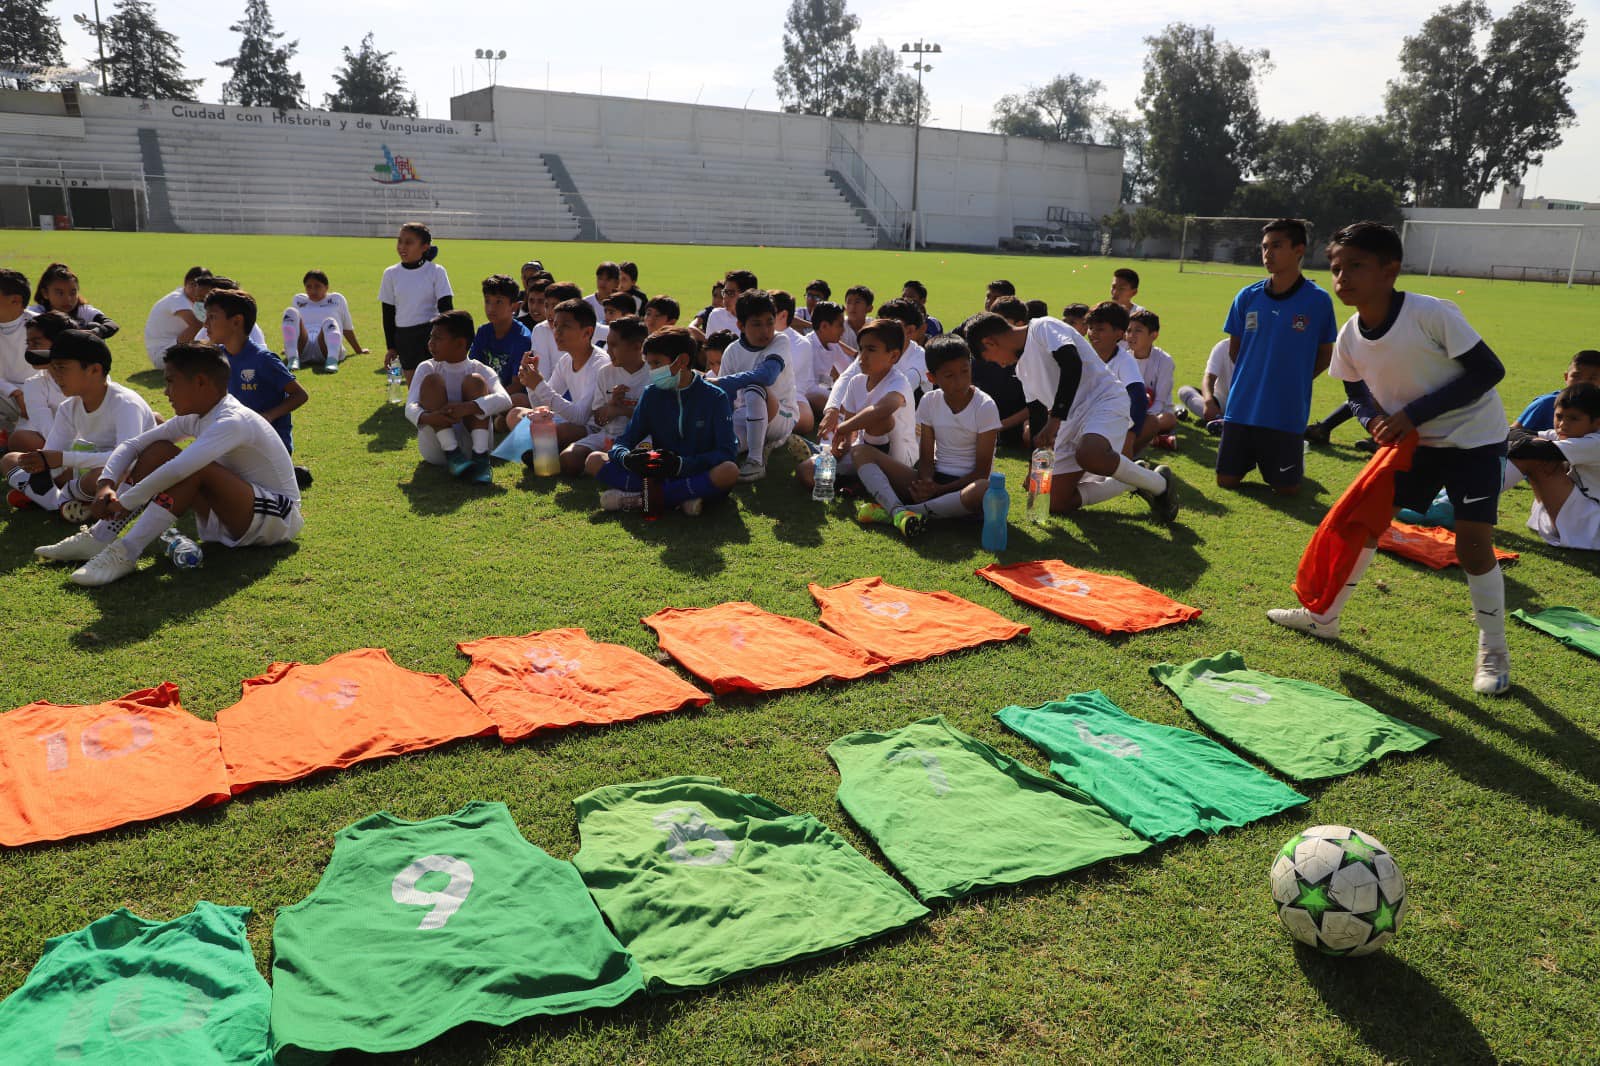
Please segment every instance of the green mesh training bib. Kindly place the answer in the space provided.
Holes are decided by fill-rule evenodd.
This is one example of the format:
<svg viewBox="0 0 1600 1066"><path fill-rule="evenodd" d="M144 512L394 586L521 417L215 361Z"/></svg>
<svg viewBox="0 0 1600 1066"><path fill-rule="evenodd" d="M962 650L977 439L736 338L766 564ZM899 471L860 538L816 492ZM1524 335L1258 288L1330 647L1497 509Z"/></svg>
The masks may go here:
<svg viewBox="0 0 1600 1066"><path fill-rule="evenodd" d="M1520 609L1511 612L1519 621L1549 634L1568 646L1600 658L1600 620L1576 608L1568 606L1554 606L1532 614Z"/></svg>

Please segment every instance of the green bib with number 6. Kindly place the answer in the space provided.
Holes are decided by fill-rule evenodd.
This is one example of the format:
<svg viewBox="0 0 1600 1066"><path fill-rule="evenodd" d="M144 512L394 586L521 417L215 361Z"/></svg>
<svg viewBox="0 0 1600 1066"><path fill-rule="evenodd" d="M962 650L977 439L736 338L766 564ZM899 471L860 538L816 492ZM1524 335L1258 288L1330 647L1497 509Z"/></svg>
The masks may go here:
<svg viewBox="0 0 1600 1066"><path fill-rule="evenodd" d="M643 986L638 968L607 929L572 864L554 859L522 838L504 803L472 802L454 814L411 823L378 812L338 832L331 862L314 892L300 903L279 909L274 933L272 1024L274 1050L395 1052L411 1049L464 1022L506 1025L523 1018L618 1005Z"/></svg>

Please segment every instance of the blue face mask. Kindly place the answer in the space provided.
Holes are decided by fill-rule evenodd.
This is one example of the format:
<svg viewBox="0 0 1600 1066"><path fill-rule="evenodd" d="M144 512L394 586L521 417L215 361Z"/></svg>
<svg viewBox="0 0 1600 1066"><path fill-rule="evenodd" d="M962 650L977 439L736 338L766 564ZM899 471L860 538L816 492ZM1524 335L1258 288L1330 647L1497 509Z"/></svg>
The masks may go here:
<svg viewBox="0 0 1600 1066"><path fill-rule="evenodd" d="M650 384L657 388L670 391L678 389L678 374L672 370L670 365L652 368L650 376Z"/></svg>

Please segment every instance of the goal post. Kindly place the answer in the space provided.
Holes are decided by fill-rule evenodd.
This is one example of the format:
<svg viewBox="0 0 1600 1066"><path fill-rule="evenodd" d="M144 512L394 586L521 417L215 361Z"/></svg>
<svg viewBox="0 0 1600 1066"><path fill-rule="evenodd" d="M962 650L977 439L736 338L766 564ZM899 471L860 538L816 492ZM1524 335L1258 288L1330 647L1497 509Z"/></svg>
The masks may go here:
<svg viewBox="0 0 1600 1066"><path fill-rule="evenodd" d="M1255 278L1261 275L1260 241L1262 229L1275 218L1265 217L1210 216L1186 215L1184 219L1178 252L1178 269L1180 273L1188 273ZM1302 219L1308 230L1308 248L1313 247L1313 222Z"/></svg>
<svg viewBox="0 0 1600 1066"><path fill-rule="evenodd" d="M1541 270L1558 278L1564 269L1566 287L1573 288L1584 229L1582 223L1489 222L1417 219L1407 218L1402 227L1402 239L1406 249L1405 266L1409 270L1432 276L1437 266L1441 273L1485 277L1493 281L1495 267ZM1494 231L1527 231L1531 230L1553 231L1545 241L1533 245L1523 240L1524 233L1502 233L1498 237ZM1506 260L1541 256L1546 260L1541 263L1496 262L1496 258ZM1444 238L1444 258L1440 262L1441 238ZM1410 238L1415 231L1418 239L1415 249Z"/></svg>

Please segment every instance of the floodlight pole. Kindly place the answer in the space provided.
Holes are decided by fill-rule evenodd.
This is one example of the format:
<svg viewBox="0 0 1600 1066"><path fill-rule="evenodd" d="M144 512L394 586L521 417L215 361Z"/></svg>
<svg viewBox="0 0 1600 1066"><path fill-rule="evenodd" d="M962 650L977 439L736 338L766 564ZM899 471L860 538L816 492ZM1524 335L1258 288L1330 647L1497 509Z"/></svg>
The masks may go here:
<svg viewBox="0 0 1600 1066"><path fill-rule="evenodd" d="M99 66L102 94L108 94L105 54L104 49L104 33L100 15L99 2L95 0L94 7L96 30L96 36L99 54Z"/></svg>
<svg viewBox="0 0 1600 1066"><path fill-rule="evenodd" d="M926 43L919 39L915 44L903 43L900 52L918 57L911 65L917 72L917 91L914 116L913 169L911 208L911 227L909 241L909 250L915 251L918 243L919 231L920 134L922 99L922 77L924 72L933 68L923 60L923 56L942 52L938 43Z"/></svg>

